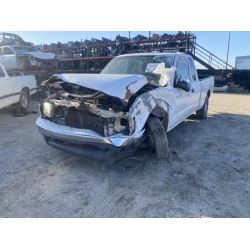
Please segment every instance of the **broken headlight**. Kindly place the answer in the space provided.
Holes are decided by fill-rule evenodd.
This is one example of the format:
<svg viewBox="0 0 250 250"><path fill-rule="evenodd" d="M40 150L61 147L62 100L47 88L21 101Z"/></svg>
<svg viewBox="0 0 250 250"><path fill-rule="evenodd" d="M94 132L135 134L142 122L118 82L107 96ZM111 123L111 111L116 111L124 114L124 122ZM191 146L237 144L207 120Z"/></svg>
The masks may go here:
<svg viewBox="0 0 250 250"><path fill-rule="evenodd" d="M54 113L55 109L54 105L50 104L52 103L45 102L42 106L42 110L41 110L43 115L50 118L53 118Z"/></svg>

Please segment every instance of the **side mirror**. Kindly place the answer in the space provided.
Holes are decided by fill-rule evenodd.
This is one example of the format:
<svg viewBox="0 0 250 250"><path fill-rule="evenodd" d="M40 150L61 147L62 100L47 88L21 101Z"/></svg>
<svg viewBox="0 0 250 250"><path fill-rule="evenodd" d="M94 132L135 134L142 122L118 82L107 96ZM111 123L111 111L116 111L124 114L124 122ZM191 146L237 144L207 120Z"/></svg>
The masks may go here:
<svg viewBox="0 0 250 250"><path fill-rule="evenodd" d="M178 88L179 88L187 92L189 92L191 88L191 85L187 82L183 80L184 81L181 81L175 84L175 87Z"/></svg>

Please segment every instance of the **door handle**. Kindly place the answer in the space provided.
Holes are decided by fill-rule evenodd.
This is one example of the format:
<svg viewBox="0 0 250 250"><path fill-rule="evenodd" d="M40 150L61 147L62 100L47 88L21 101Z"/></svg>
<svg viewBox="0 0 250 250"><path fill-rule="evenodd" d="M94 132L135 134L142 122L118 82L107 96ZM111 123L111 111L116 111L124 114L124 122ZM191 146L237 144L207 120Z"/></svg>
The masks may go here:
<svg viewBox="0 0 250 250"><path fill-rule="evenodd" d="M194 89L191 89L192 93L194 92Z"/></svg>

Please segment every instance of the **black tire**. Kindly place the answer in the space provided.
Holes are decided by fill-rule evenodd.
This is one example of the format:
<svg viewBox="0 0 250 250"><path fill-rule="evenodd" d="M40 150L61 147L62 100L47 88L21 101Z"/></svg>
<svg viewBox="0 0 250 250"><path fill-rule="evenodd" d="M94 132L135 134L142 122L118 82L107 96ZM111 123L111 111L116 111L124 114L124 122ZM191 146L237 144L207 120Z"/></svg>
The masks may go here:
<svg viewBox="0 0 250 250"><path fill-rule="evenodd" d="M196 117L201 119L205 119L207 115L208 108L209 102L209 96L207 95L203 106L202 108L196 111Z"/></svg>
<svg viewBox="0 0 250 250"><path fill-rule="evenodd" d="M149 116L145 126L146 130L147 137L145 140L148 149L150 153L156 153L156 157L159 158L167 158L169 153L168 142L167 138L166 131L162 123L157 117L153 116Z"/></svg>
<svg viewBox="0 0 250 250"><path fill-rule="evenodd" d="M27 109L29 104L29 97L26 91L21 91L19 101L19 106L20 108Z"/></svg>

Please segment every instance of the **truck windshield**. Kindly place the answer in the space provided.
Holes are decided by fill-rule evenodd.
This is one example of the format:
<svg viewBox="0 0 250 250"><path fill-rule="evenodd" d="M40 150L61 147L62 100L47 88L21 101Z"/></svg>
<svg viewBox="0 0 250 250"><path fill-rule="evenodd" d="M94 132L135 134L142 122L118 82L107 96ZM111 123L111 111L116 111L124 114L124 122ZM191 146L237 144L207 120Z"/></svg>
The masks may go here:
<svg viewBox="0 0 250 250"><path fill-rule="evenodd" d="M148 75L153 73L153 72L160 63L164 63L165 64L165 68L171 68L171 66L173 62L173 58L170 56L157 56L153 55L147 56L141 55L139 56L127 56L117 57L112 60L102 71L101 74L138 74L148 76Z"/></svg>

